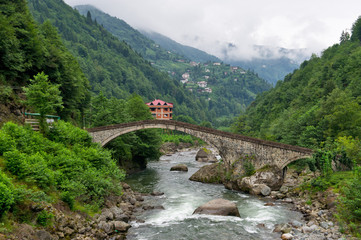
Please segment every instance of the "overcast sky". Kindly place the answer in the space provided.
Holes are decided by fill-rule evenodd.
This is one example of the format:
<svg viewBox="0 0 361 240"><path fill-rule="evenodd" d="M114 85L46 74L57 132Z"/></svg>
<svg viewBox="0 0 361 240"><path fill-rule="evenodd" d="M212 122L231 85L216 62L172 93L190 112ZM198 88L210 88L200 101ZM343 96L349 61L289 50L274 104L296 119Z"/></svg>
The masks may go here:
<svg viewBox="0 0 361 240"><path fill-rule="evenodd" d="M135 28L155 31L167 36L180 43L195 47L220 57L222 47L229 43L235 44L238 48L238 53L243 59L253 55L250 45L262 45L282 47L291 49L306 48L311 52L318 53L324 49L338 42L342 31L351 28L353 23L361 14L361 0L251 0L247 1L243 0L65 0L70 6L90 4L111 15L122 19Z"/></svg>

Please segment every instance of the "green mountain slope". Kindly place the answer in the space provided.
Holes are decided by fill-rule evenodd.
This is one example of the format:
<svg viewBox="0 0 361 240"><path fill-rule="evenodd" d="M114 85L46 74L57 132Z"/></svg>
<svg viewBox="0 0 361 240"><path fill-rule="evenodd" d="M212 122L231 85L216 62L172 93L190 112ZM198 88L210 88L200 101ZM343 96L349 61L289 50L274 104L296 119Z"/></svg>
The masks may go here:
<svg viewBox="0 0 361 240"><path fill-rule="evenodd" d="M171 53L180 49L186 49L181 45L164 37L166 45L177 46L171 51L164 50L163 48L134 29L122 20L111 16L89 5L76 6L76 8L82 15L90 17L98 23L101 24L115 36L131 45L133 49L139 52L157 68L168 73L173 78L178 82L183 79L182 74L189 74L189 81L183 84L186 89L203 102L203 105L207 107L208 119L212 121L217 127L221 125L229 125L229 118L234 116L247 107L255 98L257 94L270 88L270 85L253 73L239 68L233 69L228 65L221 64L220 60L193 48L191 54L187 54L191 61L183 58L177 54ZM213 62L201 63L195 63L199 58L192 54L198 54L204 60L215 60L219 62L216 66ZM196 83L206 81L207 87L201 87ZM219 122L218 120L228 118L226 121Z"/></svg>
<svg viewBox="0 0 361 240"><path fill-rule="evenodd" d="M271 90L260 95L247 110L246 114L240 117L236 124L237 131L252 135L263 137L291 144L296 144L307 147L316 147L321 146L323 142L349 136L355 138L361 138L361 78L361 49L359 39L350 41L346 36L341 42L325 50L320 57L313 55L310 60L302 63L300 68L293 73L288 75ZM355 36L355 28L352 36Z"/></svg>
<svg viewBox="0 0 361 240"><path fill-rule="evenodd" d="M27 8L26 1L0 2L0 107L3 106L1 112L6 112L6 108L16 108L22 105L19 96L22 87L29 85L29 79L40 72L44 72L52 83L59 84L64 107L62 110L58 108L58 113L63 118L68 118L79 119L85 108L89 100L88 85L88 81L81 70L79 65L63 44L55 29L48 21L39 26L35 22ZM6 121L10 114L0 114L0 118Z"/></svg>
<svg viewBox="0 0 361 240"><path fill-rule="evenodd" d="M161 98L167 101L174 102L177 107L174 114L184 114L189 115L198 121L208 119L206 112L206 106L179 85L179 83L171 79L164 73L160 72L151 66L151 64L130 48L126 43L119 40L95 22L90 17L85 18L76 11L62 1L50 0L45 1L35 0L29 0L29 6L30 10L37 21L42 22L49 19L58 29L66 46L79 61L83 71L89 80L91 85L92 91L96 93L103 92L107 97L126 98L132 93L136 93L140 95L147 101L156 98Z"/></svg>
<svg viewBox="0 0 361 240"><path fill-rule="evenodd" d="M89 11L91 18L101 25L115 36L121 40L129 44L134 50L142 55L146 59L150 61L154 62L160 59L172 61L175 61L182 58L182 57L176 54L169 53L164 49L159 47L156 43L145 36L122 20L111 16L90 5L79 5L74 7L76 8L82 16L87 16Z"/></svg>
<svg viewBox="0 0 361 240"><path fill-rule="evenodd" d="M193 47L183 45L161 34L155 32L149 31L141 31L143 34L151 39L161 46L163 48L176 53L187 58L197 62L209 62L207 61L216 62L220 62L222 61L218 58L205 52L200 50Z"/></svg>

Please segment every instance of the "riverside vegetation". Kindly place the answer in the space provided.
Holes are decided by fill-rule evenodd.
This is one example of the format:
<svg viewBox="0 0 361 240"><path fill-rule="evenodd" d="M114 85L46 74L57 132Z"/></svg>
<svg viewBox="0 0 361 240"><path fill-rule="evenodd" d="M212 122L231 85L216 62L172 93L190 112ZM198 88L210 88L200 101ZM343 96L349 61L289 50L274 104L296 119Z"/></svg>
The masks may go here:
<svg viewBox="0 0 361 240"><path fill-rule="evenodd" d="M361 64L361 18L358 18L353 25L351 34L343 32L340 39L340 43L334 45L323 51L321 56L312 55L311 59L302 63L300 68L287 76L268 92L260 94L244 113L240 115L238 119L233 126L234 131L243 134L281 142L316 149L314 159L309 164L311 169L317 169L321 172L321 176L311 181L305 188L312 192L323 191L330 189L340 194L338 201L339 210L336 217L345 224L345 228L352 232L359 237L361 233L361 217L360 213L361 205L360 173L361 155L361 133L360 129L361 117L361 90L360 86ZM350 170L344 174L338 174L342 170Z"/></svg>
<svg viewBox="0 0 361 240"><path fill-rule="evenodd" d="M43 1L33 0L29 2L34 14L41 24L35 22L28 10L26 0L0 2L0 99L1 117L0 143L0 161L1 177L0 182L1 232L11 231L15 222L31 224L35 226L51 226L53 213L33 203L66 203L69 208L92 215L104 206L106 198L111 194L118 195L122 193L120 182L125 175L117 166L133 161L140 168L144 167L147 159L157 158L159 145L161 141L158 130L148 130L123 136L105 149L91 143L86 132L71 125L95 126L150 118L150 114L141 97L132 93L138 93L146 99L161 95L178 104L181 111L176 114L189 114L198 122L205 121L208 117L204 103L187 92L166 76L153 68L127 45L114 37L90 18L84 18L61 1L46 1L53 8L48 10ZM316 166L322 175L303 187L312 193L312 189L337 191L340 195L338 203L341 210L337 215L347 231L360 235L361 210L360 129L361 114L360 103L361 89L359 84L360 60L361 19L357 19L352 29L352 35L343 32L341 42L324 51L321 57L314 56L302 64L301 68L278 83L274 89L260 96L238 120L233 127L236 132L317 149L314 162L310 162L309 167ZM62 103L54 105L54 112L69 122L59 122L41 134L13 123L6 123L10 115L20 116L26 97L22 89L30 86L30 79L39 77L47 80L53 86L57 86ZM353 168L345 175L334 173L339 169ZM35 111L38 106L27 106ZM61 31L60 36L53 24ZM42 9L41 14L33 9ZM19 118L11 117L19 122Z"/></svg>

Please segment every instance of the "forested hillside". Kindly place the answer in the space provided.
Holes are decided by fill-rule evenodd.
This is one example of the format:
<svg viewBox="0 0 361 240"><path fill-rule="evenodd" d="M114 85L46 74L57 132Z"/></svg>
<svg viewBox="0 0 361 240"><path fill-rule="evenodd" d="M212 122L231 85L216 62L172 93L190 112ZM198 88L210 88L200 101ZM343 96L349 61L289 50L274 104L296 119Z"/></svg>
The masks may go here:
<svg viewBox="0 0 361 240"><path fill-rule="evenodd" d="M361 52L359 32L361 19L354 24L351 40L347 33L343 33L340 43L328 48L319 56L313 55L309 61L304 61L299 69L288 75L271 90L260 95L256 100L239 119L237 123L237 131L247 134L291 144L295 144L313 148L321 146L323 142L336 140L341 137L350 137L356 139L361 137L361 109L360 105L361 93Z"/></svg>
<svg viewBox="0 0 361 240"><path fill-rule="evenodd" d="M320 175L301 187L305 194L310 193L310 199L314 199L320 192L330 191L339 195L336 201L337 210L334 214L343 230L351 232L357 237L361 237L361 217L360 211L361 205L361 87L361 17L352 26L352 33L343 32L340 38L340 43L328 48L319 56L313 55L310 60L302 63L299 69L288 75L271 90L260 95L250 106L245 113L238 118L233 127L236 132L295 145L311 148L315 150L313 158L306 161L299 161L300 165L307 163L313 171L318 170Z"/></svg>
<svg viewBox="0 0 361 240"><path fill-rule="evenodd" d="M157 66L157 61L160 60L174 62L178 62L176 61L185 57L174 53L170 52L161 47L153 41L145 36L122 20L111 16L90 5L80 5L75 7L81 15L86 16L86 18L89 14L91 18L106 29L116 37L130 45L134 50L142 55L146 60L150 61Z"/></svg>
<svg viewBox="0 0 361 240"><path fill-rule="evenodd" d="M169 78L166 73L162 73L152 67L150 63L142 58L141 56L132 50L130 46L114 37L101 26L91 19L91 17L85 18L62 1L49 0L45 1L35 0L30 0L29 3L30 10L38 22L41 23L48 20L57 27L62 37L64 44L78 60L84 73L90 82L92 92L96 93L103 92L106 97L113 97L123 99L128 97L133 93L139 94L146 101L156 98L161 98L169 102L173 102L179 107L175 109L175 114L184 114L189 115L197 121L208 119L206 111L207 106L182 88L179 83Z"/></svg>
<svg viewBox="0 0 361 240"><path fill-rule="evenodd" d="M232 118L247 107L255 98L257 94L271 88L269 84L257 76L254 72L245 70L241 68L234 68L229 65L222 64L219 59L193 48L187 48L163 36L155 34L151 34L151 38L157 36L158 44L146 37L122 20L111 16L89 5L82 5L75 8L83 15L102 25L115 36L126 42L146 59L151 61L152 65L161 70L168 73L171 78L178 82L182 82L183 87L189 91L195 96L202 101L204 106L208 109L207 114L208 120L212 122L214 127L229 126ZM184 113L188 110L184 109L179 111ZM183 108L183 106L176 106L176 109ZM202 84L198 84L198 82L207 82ZM175 53L185 54L181 56Z"/></svg>
<svg viewBox="0 0 361 240"><path fill-rule="evenodd" d="M63 109L57 109L61 117L67 119L71 117L74 119L80 119L89 101L89 84L80 67L76 60L65 47L57 33L56 29L48 22L44 21L42 25L38 26L33 19L29 12L25 1L16 1L18 2L1 3L0 26L0 101L0 105L7 104L14 108L20 108L16 105L21 105L18 93L21 92L21 87L27 85L33 76L42 71L49 76L50 81L55 84L60 84L61 95L64 107ZM3 121L9 118L9 113L0 116ZM5 107L2 107L2 112L6 112Z"/></svg>
<svg viewBox="0 0 361 240"><path fill-rule="evenodd" d="M183 45L159 33L148 31L143 30L142 33L154 41L165 49L183 56L194 61L201 62L206 62L210 61L215 62L220 62L221 60L215 56L209 54L205 52L190 46Z"/></svg>

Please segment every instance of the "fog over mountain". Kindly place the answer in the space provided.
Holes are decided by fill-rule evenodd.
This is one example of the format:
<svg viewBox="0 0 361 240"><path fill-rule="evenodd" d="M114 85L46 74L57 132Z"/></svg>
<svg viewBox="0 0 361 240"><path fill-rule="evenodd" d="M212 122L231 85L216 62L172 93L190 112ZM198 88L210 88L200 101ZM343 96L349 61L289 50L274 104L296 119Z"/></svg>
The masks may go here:
<svg viewBox="0 0 361 240"><path fill-rule="evenodd" d="M247 60L260 57L259 52L254 50L253 45L278 47L288 49L307 49L309 54L314 53L318 54L326 48L338 42L342 31L350 28L355 20L360 15L361 1L357 0L332 1L324 0L315 1L311 0L296 1L278 0L273 1L261 0L248 1L230 0L225 1L211 0L199 0L195 1L187 0L131 0L65 0L70 6L89 4L93 5L103 11L124 20L134 28L153 31L169 37L181 44L194 47L221 58L224 58L224 48L230 43L237 46L237 52L234 48L231 54L228 49L228 55L238 59Z"/></svg>

